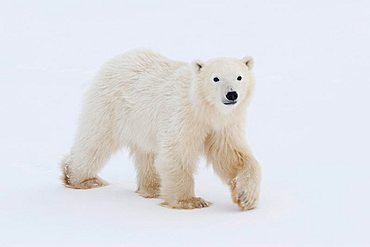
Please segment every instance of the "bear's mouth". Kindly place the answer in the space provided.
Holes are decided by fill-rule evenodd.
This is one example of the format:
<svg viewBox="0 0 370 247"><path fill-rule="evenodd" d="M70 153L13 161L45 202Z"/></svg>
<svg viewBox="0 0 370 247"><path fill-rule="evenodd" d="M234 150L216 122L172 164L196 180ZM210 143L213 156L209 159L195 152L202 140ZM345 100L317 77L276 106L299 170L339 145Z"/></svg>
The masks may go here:
<svg viewBox="0 0 370 247"><path fill-rule="evenodd" d="M226 105L233 105L237 103L237 101L230 101L226 102L222 102Z"/></svg>

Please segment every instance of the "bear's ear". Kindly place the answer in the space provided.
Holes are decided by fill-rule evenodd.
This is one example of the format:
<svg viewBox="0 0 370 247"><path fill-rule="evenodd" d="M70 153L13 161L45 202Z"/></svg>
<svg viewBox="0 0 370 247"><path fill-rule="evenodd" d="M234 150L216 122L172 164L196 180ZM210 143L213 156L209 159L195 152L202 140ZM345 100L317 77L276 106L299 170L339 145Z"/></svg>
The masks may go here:
<svg viewBox="0 0 370 247"><path fill-rule="evenodd" d="M193 63L193 67L194 67L196 72L198 72L203 68L204 64L203 62L199 60L195 60Z"/></svg>
<svg viewBox="0 0 370 247"><path fill-rule="evenodd" d="M252 57L248 56L245 57L241 59L243 60L240 60L249 68L247 69L252 69L254 64L254 61Z"/></svg>

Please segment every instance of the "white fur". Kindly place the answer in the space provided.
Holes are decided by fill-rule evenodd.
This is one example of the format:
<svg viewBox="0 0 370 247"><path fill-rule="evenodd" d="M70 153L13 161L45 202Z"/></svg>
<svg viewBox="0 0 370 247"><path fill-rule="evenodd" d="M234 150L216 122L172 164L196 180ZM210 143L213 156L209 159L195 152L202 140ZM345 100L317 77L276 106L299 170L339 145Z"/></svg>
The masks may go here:
<svg viewBox="0 0 370 247"><path fill-rule="evenodd" d="M244 142L244 121L245 109L253 92L254 82L251 72L253 61L249 56L243 59L222 58L214 59L204 63L198 61L191 64L174 61L147 50L135 50L113 59L102 67L86 96L75 143L70 154L62 163L65 183L69 187L86 189L106 185L97 175L114 151L122 147L128 147L135 158L135 163L138 173L138 192L145 197L155 197L160 194L164 201L163 205L174 208L193 208L205 207L210 204L200 198L195 197L193 175L199 155L204 152L217 173L231 187L233 200L244 210L254 208L258 197L260 177L258 165ZM231 105L224 105L225 96L228 91L236 91L238 95L238 103ZM218 83L213 81L213 77L219 77ZM237 76L242 76L242 80L238 81Z"/></svg>

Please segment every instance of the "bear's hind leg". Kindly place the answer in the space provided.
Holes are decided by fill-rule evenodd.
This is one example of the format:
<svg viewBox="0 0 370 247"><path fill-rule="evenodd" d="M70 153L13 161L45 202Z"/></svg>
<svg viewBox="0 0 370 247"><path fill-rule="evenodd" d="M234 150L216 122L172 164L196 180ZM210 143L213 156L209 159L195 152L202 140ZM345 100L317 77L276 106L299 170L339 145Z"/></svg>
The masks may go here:
<svg viewBox="0 0 370 247"><path fill-rule="evenodd" d="M151 153L146 153L140 150L136 149L133 152L135 161L135 165L137 172L137 191L142 197L147 198L155 198L159 197L160 191L160 179L158 174L154 165L155 154Z"/></svg>
<svg viewBox="0 0 370 247"><path fill-rule="evenodd" d="M71 155L70 155L63 160L61 165L62 171L62 180L65 186L69 188L78 189L89 189L101 187L108 185L108 183L96 175L81 175L84 174L92 173L92 171L87 171L81 172L80 170L77 174L76 171L72 166Z"/></svg>
<svg viewBox="0 0 370 247"><path fill-rule="evenodd" d="M92 135L88 132L80 133L70 155L62 161L62 171L63 175L62 179L66 187L78 189L88 189L100 187L107 185L107 183L99 177L97 175L106 163L114 151L116 151L118 147L117 143L112 136L102 131L96 135Z"/></svg>

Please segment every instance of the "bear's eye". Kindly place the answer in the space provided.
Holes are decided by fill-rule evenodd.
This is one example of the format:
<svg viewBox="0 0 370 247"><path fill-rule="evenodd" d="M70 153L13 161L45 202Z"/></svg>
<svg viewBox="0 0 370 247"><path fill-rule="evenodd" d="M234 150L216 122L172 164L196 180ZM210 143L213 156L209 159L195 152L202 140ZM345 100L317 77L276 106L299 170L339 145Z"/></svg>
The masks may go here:
<svg viewBox="0 0 370 247"><path fill-rule="evenodd" d="M239 75L237 78L238 81L241 81L242 79L241 75L240 77Z"/></svg>
<svg viewBox="0 0 370 247"><path fill-rule="evenodd" d="M214 77L213 80L214 82L218 82L219 80L219 78L218 77Z"/></svg>

